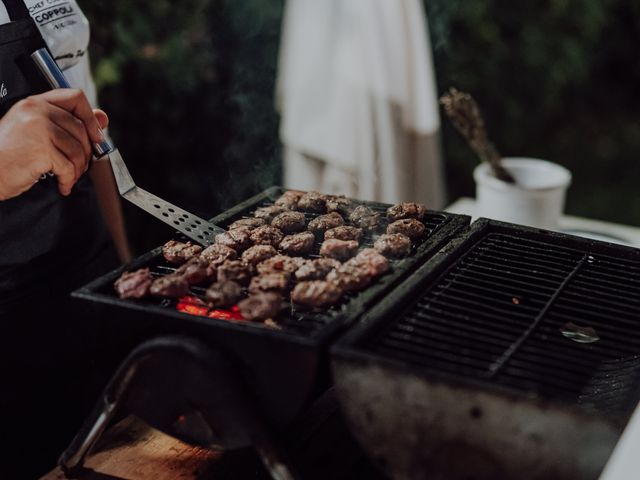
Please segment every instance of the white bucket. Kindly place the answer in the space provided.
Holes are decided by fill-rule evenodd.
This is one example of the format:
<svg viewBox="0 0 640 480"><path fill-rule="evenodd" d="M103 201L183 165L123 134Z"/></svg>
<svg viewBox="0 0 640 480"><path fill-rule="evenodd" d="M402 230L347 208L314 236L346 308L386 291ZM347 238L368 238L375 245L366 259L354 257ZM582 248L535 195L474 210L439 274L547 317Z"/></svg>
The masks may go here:
<svg viewBox="0 0 640 480"><path fill-rule="evenodd" d="M514 176L516 183L510 184L497 179L487 163L480 164L474 171L474 177L476 184L477 216L546 229L557 230L559 219L564 210L566 193L572 178L570 171L560 165L540 159L513 157L505 157L502 161L506 169Z"/></svg>

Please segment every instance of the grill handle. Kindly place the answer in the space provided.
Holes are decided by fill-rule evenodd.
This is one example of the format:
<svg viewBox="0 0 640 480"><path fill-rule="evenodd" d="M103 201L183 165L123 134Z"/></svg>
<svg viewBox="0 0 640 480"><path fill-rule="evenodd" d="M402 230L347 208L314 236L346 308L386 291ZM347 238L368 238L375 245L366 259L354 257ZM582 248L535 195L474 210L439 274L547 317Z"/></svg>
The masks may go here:
<svg viewBox="0 0 640 480"><path fill-rule="evenodd" d="M52 88L56 89L63 88L72 88L70 84L46 48L41 48L33 53L31 56L36 65ZM104 141L93 145L93 153L96 158L100 158L113 152L115 149L112 143L105 137Z"/></svg>

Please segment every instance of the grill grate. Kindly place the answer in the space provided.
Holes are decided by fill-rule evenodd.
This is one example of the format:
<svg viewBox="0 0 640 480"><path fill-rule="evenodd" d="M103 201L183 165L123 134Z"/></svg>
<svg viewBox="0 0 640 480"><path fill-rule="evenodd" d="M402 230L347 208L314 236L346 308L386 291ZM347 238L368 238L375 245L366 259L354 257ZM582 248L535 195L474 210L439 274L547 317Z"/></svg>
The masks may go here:
<svg viewBox="0 0 640 480"><path fill-rule="evenodd" d="M546 398L568 401L592 408L613 412L626 411L640 379L640 261L622 259L578 248L564 246L554 242L503 233L490 233L452 265L426 293L393 322L366 341L365 349L395 359L460 377L472 377L521 391L535 392ZM592 343L577 343L561 334L568 323L595 329L600 339Z"/></svg>

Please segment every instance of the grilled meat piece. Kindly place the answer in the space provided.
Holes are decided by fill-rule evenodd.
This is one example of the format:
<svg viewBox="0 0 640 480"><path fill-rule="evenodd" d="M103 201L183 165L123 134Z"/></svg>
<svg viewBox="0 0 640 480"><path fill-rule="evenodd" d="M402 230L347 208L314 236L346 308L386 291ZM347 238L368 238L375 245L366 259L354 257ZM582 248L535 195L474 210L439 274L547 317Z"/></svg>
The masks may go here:
<svg viewBox="0 0 640 480"><path fill-rule="evenodd" d="M170 298L178 298L187 294L189 290L189 285L187 281L184 277L173 274L171 275L167 275L154 280L150 288L151 295Z"/></svg>
<svg viewBox="0 0 640 480"><path fill-rule="evenodd" d="M238 283L231 281L225 282L218 282L211 285L205 292L205 297L207 300L210 307L214 308L229 308L237 304L243 296L243 288Z"/></svg>
<svg viewBox="0 0 640 480"><path fill-rule="evenodd" d="M326 212L326 206L327 196L322 194L318 192L308 192L303 195L300 199L298 203L298 209L307 212L322 213Z"/></svg>
<svg viewBox="0 0 640 480"><path fill-rule="evenodd" d="M254 218L243 218L236 221L229 225L228 230L233 230L233 229L245 227L251 230L253 230L267 223L265 219L253 217Z"/></svg>
<svg viewBox="0 0 640 480"><path fill-rule="evenodd" d="M321 215L310 221L308 225L308 230L312 232L321 238L323 237L326 231L334 228L339 227L344 225L344 220L340 214L336 212L332 212L332 213Z"/></svg>
<svg viewBox="0 0 640 480"><path fill-rule="evenodd" d="M291 299L296 304L311 307L328 307L337 303L343 295L343 291L336 285L329 281L317 281L301 282L296 285L291 295Z"/></svg>
<svg viewBox="0 0 640 480"><path fill-rule="evenodd" d="M204 259L214 266L217 266L223 263L227 260L235 260L237 257L237 252L232 248L222 244L212 244L200 253L200 258Z"/></svg>
<svg viewBox="0 0 640 480"><path fill-rule="evenodd" d="M260 275L274 273L289 272L287 273L292 274L306 261L299 257L292 257L284 255L277 255L258 264L257 269Z"/></svg>
<svg viewBox="0 0 640 480"><path fill-rule="evenodd" d="M271 223L272 226L278 228L286 234L290 234L304 230L306 226L306 220L304 214L300 212L287 211L276 216Z"/></svg>
<svg viewBox="0 0 640 480"><path fill-rule="evenodd" d="M381 227L381 216L370 208L364 205L360 205L351 212L349 219L352 224L360 228L367 230L375 230Z"/></svg>
<svg viewBox="0 0 640 480"><path fill-rule="evenodd" d="M284 236L281 230L273 226L265 225L255 229L250 236L251 241L256 245L271 245L269 246L277 247L282 240Z"/></svg>
<svg viewBox="0 0 640 480"><path fill-rule="evenodd" d="M357 241L349 240L345 241L336 239L330 239L323 242L320 249L320 254L324 257L332 258L341 261L345 261L354 256L357 252L359 245Z"/></svg>
<svg viewBox="0 0 640 480"><path fill-rule="evenodd" d="M401 219L412 218L419 220L423 220L427 210L425 205L423 204L412 202L406 202L387 208L387 217L391 223Z"/></svg>
<svg viewBox="0 0 640 480"><path fill-rule="evenodd" d="M284 254L295 256L301 256L311 251L315 242L315 236L310 232L303 232L286 236L284 238L280 243L279 248Z"/></svg>
<svg viewBox="0 0 640 480"><path fill-rule="evenodd" d="M326 201L326 208L328 213L336 212L343 216L343 217L348 218L356 206L353 201L343 196L329 196Z"/></svg>
<svg viewBox="0 0 640 480"><path fill-rule="evenodd" d="M363 231L362 229L357 227L344 225L345 226L340 226L327 230L324 234L324 239L326 240L330 239L347 240L351 240L360 241Z"/></svg>
<svg viewBox="0 0 640 480"><path fill-rule="evenodd" d="M118 280L114 283L114 287L119 297L124 299L131 298L142 298L148 295L151 285L153 282L153 278L148 268L144 268L133 272L126 272L122 274Z"/></svg>
<svg viewBox="0 0 640 480"><path fill-rule="evenodd" d="M202 257L194 257L177 269L175 275L183 277L190 285L198 284L207 281L211 281L215 280L217 273L217 268Z"/></svg>
<svg viewBox="0 0 640 480"><path fill-rule="evenodd" d="M397 233L398 234L385 234L380 236L374 243L374 248L383 255L388 258L402 258L408 256L411 252L411 239L405 235Z"/></svg>
<svg viewBox="0 0 640 480"><path fill-rule="evenodd" d="M242 260L249 265L255 267L260 263L278 254L273 246L269 245L256 245L246 250L242 255Z"/></svg>
<svg viewBox="0 0 640 480"><path fill-rule="evenodd" d="M200 254L203 250L201 246L193 244L189 241L185 243L173 240L171 240L163 246L162 251L164 258L170 263L178 265L182 265L190 259Z"/></svg>
<svg viewBox="0 0 640 480"><path fill-rule="evenodd" d="M251 267L242 261L240 260L228 260L219 266L217 276L219 282L225 282L232 281L244 286L248 285L252 276L251 271Z"/></svg>
<svg viewBox="0 0 640 480"><path fill-rule="evenodd" d="M279 198L275 200L274 205L280 207L290 210L297 210L299 201L304 194L304 192L294 190L290 190L283 193Z"/></svg>
<svg viewBox="0 0 640 480"><path fill-rule="evenodd" d="M368 287L372 283L372 278L368 273L366 269L362 267L359 263L354 261L356 259L352 259L342 265L328 274L326 280L337 286L345 292L358 292Z"/></svg>
<svg viewBox="0 0 640 480"><path fill-rule="evenodd" d="M283 213L289 210L285 208L280 206L272 205L273 206L262 207L257 209L254 213L254 217L263 219L267 224L271 224L274 218Z"/></svg>
<svg viewBox="0 0 640 480"><path fill-rule="evenodd" d="M260 275L252 278L249 287L249 292L254 293L265 292L269 291L285 295L288 291L290 276L289 272L283 272L279 273L273 273L264 275Z"/></svg>
<svg viewBox="0 0 640 480"><path fill-rule="evenodd" d="M356 263L366 270L368 275L375 278L382 275L387 272L390 268L389 262L386 257L381 254L373 248L367 248L358 253L354 258L349 261Z"/></svg>
<svg viewBox="0 0 640 480"><path fill-rule="evenodd" d="M424 224L418 220L411 218L404 219L398 220L388 225L387 229L387 233L390 234L398 233L403 234L407 236L413 240L417 240L425 234L426 228Z"/></svg>
<svg viewBox="0 0 640 480"><path fill-rule="evenodd" d="M252 295L238 303L238 306L242 315L245 319L254 321L259 320L264 320L272 318L278 315L282 308L282 298L279 294L272 292L260 292Z"/></svg>
<svg viewBox="0 0 640 480"><path fill-rule="evenodd" d="M250 236L251 232L247 227L239 227L238 228L219 234L215 236L215 241L217 244L226 246L234 250L239 253L245 250L251 246Z"/></svg>
<svg viewBox="0 0 640 480"><path fill-rule="evenodd" d="M296 280L301 281L324 280L331 271L341 266L340 262L331 258L320 258L306 261L295 273Z"/></svg>

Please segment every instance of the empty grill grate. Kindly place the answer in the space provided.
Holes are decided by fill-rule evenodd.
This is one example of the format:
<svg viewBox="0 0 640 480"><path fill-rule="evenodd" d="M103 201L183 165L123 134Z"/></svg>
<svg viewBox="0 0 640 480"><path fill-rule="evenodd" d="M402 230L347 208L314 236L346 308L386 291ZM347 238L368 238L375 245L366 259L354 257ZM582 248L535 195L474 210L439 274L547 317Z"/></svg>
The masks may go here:
<svg viewBox="0 0 640 480"><path fill-rule="evenodd" d="M640 261L616 257L540 239L504 233L490 233L456 261L411 307L366 342L365 349L395 359L457 376L480 379L522 391L534 391L544 397L567 401L610 412L625 411L631 406L640 377ZM566 337L576 328L591 327L589 335L579 337L583 344Z"/></svg>

